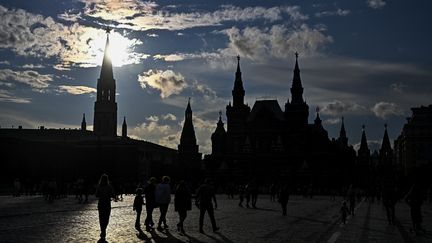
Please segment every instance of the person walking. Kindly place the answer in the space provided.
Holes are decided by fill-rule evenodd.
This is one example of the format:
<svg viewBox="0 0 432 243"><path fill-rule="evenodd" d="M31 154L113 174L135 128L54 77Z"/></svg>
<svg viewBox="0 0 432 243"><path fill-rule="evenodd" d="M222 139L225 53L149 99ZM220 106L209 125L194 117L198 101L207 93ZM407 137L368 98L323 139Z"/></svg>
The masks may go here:
<svg viewBox="0 0 432 243"><path fill-rule="evenodd" d="M397 200L398 200L396 191L393 185L394 184L388 184L383 188L382 195L382 201L384 206L386 210L387 218L389 225L395 225L395 207Z"/></svg>
<svg viewBox="0 0 432 243"><path fill-rule="evenodd" d="M143 192L142 188L137 188L133 206L133 211L136 211L137 215L136 217L135 228L139 231L141 231L140 219L142 210L142 207L144 203L144 200L142 196L142 192Z"/></svg>
<svg viewBox="0 0 432 243"><path fill-rule="evenodd" d="M410 210L413 228L410 230L416 234L418 234L425 231L422 227L422 216L421 207L423 203L424 197L422 189L418 184L414 184L411 188L407 195L406 194L405 200L408 204L410 206Z"/></svg>
<svg viewBox="0 0 432 243"><path fill-rule="evenodd" d="M155 199L156 179L155 177L151 177L148 183L144 189L144 192L146 204L145 203L146 209L146 217L145 221L146 231L150 231L154 225L152 214L153 214L153 209L157 207Z"/></svg>
<svg viewBox="0 0 432 243"><path fill-rule="evenodd" d="M204 233L203 228L203 223L205 214L207 211L211 221L213 231L215 232L219 230L221 228L217 227L214 215L214 211L217 207L217 203L215 194L213 186L210 185L210 179L206 178L208 179L205 179L203 184L197 189L195 205L200 209L199 226L199 231L200 233ZM213 206L212 199L214 203L214 208Z"/></svg>
<svg viewBox="0 0 432 243"><path fill-rule="evenodd" d="M192 204L191 199L191 195L184 181L180 181L180 182L176 189L174 201L175 211L178 212L180 222L177 225L177 229L183 233L184 235L185 233L184 226L184 222L187 216L187 211L191 210Z"/></svg>
<svg viewBox="0 0 432 243"><path fill-rule="evenodd" d="M282 215L285 216L287 215L287 205L289 198L289 189L287 185L283 185L285 186L282 186L279 196L279 202L281 205L282 211Z"/></svg>
<svg viewBox="0 0 432 243"><path fill-rule="evenodd" d="M105 241L106 235L106 229L108 225L111 209L111 198L115 197L114 191L109 182L108 175L104 174L103 174L99 180L99 184L96 191L96 196L99 200L98 201L98 208L100 228L101 231L100 236L102 241Z"/></svg>
<svg viewBox="0 0 432 243"><path fill-rule="evenodd" d="M170 180L169 176L164 176L162 179L162 183L160 183L156 186L155 195L156 202L158 205L160 209L160 216L157 229L159 230L163 230L162 226L162 222L164 224L164 228L167 230L168 226L166 222L166 216L169 204L171 200L171 189L169 184Z"/></svg>

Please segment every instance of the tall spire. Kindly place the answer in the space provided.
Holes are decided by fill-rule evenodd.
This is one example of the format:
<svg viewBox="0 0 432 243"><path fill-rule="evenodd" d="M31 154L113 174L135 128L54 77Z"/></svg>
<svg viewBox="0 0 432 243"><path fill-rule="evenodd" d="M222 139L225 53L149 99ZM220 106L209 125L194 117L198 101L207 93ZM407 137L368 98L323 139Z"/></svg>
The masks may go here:
<svg viewBox="0 0 432 243"><path fill-rule="evenodd" d="M235 77L234 87L232 91L233 99L233 106L240 106L244 104L244 100L245 92L242 79L240 67L240 57L238 54L237 59L237 68L236 72Z"/></svg>
<svg viewBox="0 0 432 243"><path fill-rule="evenodd" d="M110 56L109 54L110 50L109 39L109 35L111 30L112 29L108 27L104 30L106 30L107 36L104 54L100 76L101 79L113 79L112 61Z"/></svg>
<svg viewBox="0 0 432 243"><path fill-rule="evenodd" d="M366 135L365 130L365 125L362 125L362 133L360 146L359 151L368 151L369 153L369 149L368 147Z"/></svg>
<svg viewBox="0 0 432 243"><path fill-rule="evenodd" d="M185 119L180 139L180 143L178 147L179 148L179 152L190 152L197 153L198 151L198 147L195 134L192 118L192 111L190 103L190 98L189 98L186 110L185 111Z"/></svg>
<svg viewBox="0 0 432 243"><path fill-rule="evenodd" d="M81 130L86 131L86 124L85 113L83 113L83 116L81 124Z"/></svg>
<svg viewBox="0 0 432 243"><path fill-rule="evenodd" d="M106 30L107 34L107 38L104 56L102 63L101 71L100 76L97 82L97 95L94 110L94 131L96 135L106 137L117 137L117 104L115 100L116 92L116 87L115 80L113 76L113 72L111 60L109 56L109 32L112 30L108 27Z"/></svg>
<svg viewBox="0 0 432 243"><path fill-rule="evenodd" d="M320 108L318 107L316 107L316 117L314 121L314 124L319 127L322 127L322 120L320 118L319 114Z"/></svg>
<svg viewBox="0 0 432 243"><path fill-rule="evenodd" d="M390 141L387 130L387 124L384 125L385 129L385 130L383 138L381 147L380 151L390 151L392 150Z"/></svg>
<svg viewBox="0 0 432 243"><path fill-rule="evenodd" d="M300 104L304 103L303 96L303 89L301 81L299 65L298 64L298 55L299 55L296 51L295 54L296 59L293 78L292 82L291 93L291 103L294 104Z"/></svg>
<svg viewBox="0 0 432 243"><path fill-rule="evenodd" d="M348 139L346 135L346 132L344 124L344 117L342 117L341 120L341 126L339 135L339 139L338 139L342 145L347 146L348 144Z"/></svg>
<svg viewBox="0 0 432 243"><path fill-rule="evenodd" d="M122 137L125 138L127 137L127 129L126 118L125 116L123 121L122 128Z"/></svg>

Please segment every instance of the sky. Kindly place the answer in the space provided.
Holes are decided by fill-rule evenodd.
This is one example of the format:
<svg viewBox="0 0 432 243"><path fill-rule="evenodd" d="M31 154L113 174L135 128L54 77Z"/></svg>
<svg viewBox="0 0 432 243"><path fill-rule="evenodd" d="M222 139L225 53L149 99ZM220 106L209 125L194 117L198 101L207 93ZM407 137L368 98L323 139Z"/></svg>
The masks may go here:
<svg viewBox="0 0 432 243"><path fill-rule="evenodd" d="M198 1L82 0L60 1L42 0L0 0L0 127L36 128L42 125L49 128L79 128L84 112L90 129L92 129L95 94L106 37L104 26L113 27L110 37L117 93L119 132L124 115L127 121L129 136L176 148L178 144L187 103L189 96L194 114L194 124L200 151L205 154L211 153L210 135L214 131L220 109L226 122L225 107L232 100L231 93L234 82L237 55L241 55L241 69L246 94L245 99L251 108L257 99L277 99L282 109L289 98L295 59L294 52L298 52L305 99L310 107L309 118L311 124L315 118L315 108L319 107L322 120L330 138L337 137L343 115L350 143L357 149L361 135L361 126L365 124L368 141L372 149L378 149L387 123L390 139L396 139L411 112L410 108L431 105L432 83L432 60L431 1L378 0L338 1Z"/></svg>

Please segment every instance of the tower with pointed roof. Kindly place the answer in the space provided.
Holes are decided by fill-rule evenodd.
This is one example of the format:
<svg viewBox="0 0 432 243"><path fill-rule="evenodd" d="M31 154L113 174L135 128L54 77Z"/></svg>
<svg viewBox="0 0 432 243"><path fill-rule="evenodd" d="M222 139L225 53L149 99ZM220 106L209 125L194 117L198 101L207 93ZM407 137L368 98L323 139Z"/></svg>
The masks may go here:
<svg viewBox="0 0 432 243"><path fill-rule="evenodd" d="M199 146L197 143L193 122L193 115L189 98L185 112L185 118L181 134L180 140L180 144L178 145L179 163L179 167L178 169L183 178L181 179L186 179L191 180L192 176L196 180L200 179L199 178L201 166L201 153L199 153Z"/></svg>
<svg viewBox="0 0 432 243"><path fill-rule="evenodd" d="M243 145L245 137L246 123L247 118L250 113L250 107L244 103L245 91L243 85L242 74L240 68L240 56L237 56L237 69L235 75L234 87L232 91L233 103L229 103L226 108L227 124L228 144L228 148L239 151Z"/></svg>
<svg viewBox="0 0 432 243"><path fill-rule="evenodd" d="M94 132L97 136L106 137L113 137L117 136L117 104L115 99L116 97L116 82L113 76L113 72L111 59L109 55L109 35L110 29L108 28L106 29L107 35L106 44L104 54L100 75L100 76L97 82L97 95L95 104L94 109Z"/></svg>
<svg viewBox="0 0 432 243"><path fill-rule="evenodd" d="M125 116L123 121L122 128L122 136L123 138L127 138L127 127L126 118Z"/></svg>
<svg viewBox="0 0 432 243"><path fill-rule="evenodd" d="M380 163L380 165L384 166L388 166L392 165L393 159L393 150L391 147L391 145L387 130L387 124L384 125L385 128L382 142L381 147L379 151Z"/></svg>
<svg viewBox="0 0 432 243"><path fill-rule="evenodd" d="M345 147L349 146L348 145L348 139L346 133L344 122L344 117L342 117L341 120L341 127L340 129L338 141L340 146Z"/></svg>
<svg viewBox="0 0 432 243"><path fill-rule="evenodd" d="M83 116L81 124L81 129L82 131L86 131L86 124L85 113L83 113Z"/></svg>
<svg viewBox="0 0 432 243"><path fill-rule="evenodd" d="M219 119L217 123L217 126L214 132L211 136L212 146L212 155L221 155L225 153L226 143L226 133L222 119L222 113L220 110L219 115Z"/></svg>
<svg viewBox="0 0 432 243"><path fill-rule="evenodd" d="M298 63L298 52L295 53L296 58L295 65L293 72L293 77L291 90L291 101L288 100L285 106L285 115L291 126L298 127L305 127L308 123L309 107L306 102L303 98L303 88L300 75L300 71Z"/></svg>

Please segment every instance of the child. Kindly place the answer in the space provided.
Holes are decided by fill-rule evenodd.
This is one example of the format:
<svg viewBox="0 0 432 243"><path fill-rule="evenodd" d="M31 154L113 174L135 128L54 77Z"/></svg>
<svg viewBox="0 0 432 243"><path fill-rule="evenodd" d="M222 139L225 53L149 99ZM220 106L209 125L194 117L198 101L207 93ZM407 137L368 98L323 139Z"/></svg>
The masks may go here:
<svg viewBox="0 0 432 243"><path fill-rule="evenodd" d="M347 206L346 201L343 201L341 209L340 209L342 221L343 224L346 224L347 214L348 216L349 210Z"/></svg>
<svg viewBox="0 0 432 243"><path fill-rule="evenodd" d="M140 218L142 210L142 205L144 205L144 201L142 195L143 191L142 188L137 188L136 193L135 200L134 198L133 210L137 212L137 214L135 226L136 229L139 230L141 229L140 222Z"/></svg>

